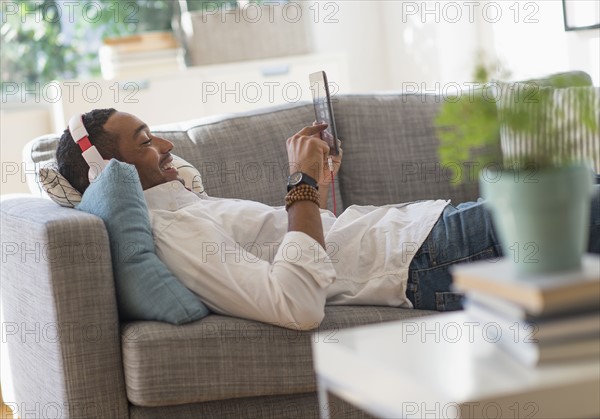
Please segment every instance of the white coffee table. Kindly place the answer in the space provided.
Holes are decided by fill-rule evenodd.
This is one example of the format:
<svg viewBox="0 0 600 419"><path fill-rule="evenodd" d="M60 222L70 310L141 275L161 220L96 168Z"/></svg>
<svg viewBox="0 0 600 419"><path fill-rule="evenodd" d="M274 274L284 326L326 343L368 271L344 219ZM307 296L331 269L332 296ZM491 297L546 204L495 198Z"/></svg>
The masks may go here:
<svg viewBox="0 0 600 419"><path fill-rule="evenodd" d="M533 368L524 367L505 353L492 342L498 337L496 326L479 324L466 316L463 311L362 327L326 334L314 334L313 339L313 354L319 392L319 401L322 417L335 416L336 406L327 402L329 392L375 416L395 418L449 418L454 417L501 418L567 418L600 416L600 360L590 359Z"/></svg>

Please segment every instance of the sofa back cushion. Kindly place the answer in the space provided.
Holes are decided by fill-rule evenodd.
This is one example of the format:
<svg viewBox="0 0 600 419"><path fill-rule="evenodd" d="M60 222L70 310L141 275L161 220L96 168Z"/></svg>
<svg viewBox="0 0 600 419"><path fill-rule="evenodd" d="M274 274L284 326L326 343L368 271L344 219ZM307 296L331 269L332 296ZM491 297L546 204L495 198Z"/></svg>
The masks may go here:
<svg viewBox="0 0 600 419"><path fill-rule="evenodd" d="M437 151L439 143L435 130L434 121L443 100L439 95L380 94L376 95L345 95L333 99L338 135L343 141L344 156L340 174L340 186L344 204L379 205L427 199L451 199L457 203L475 199L478 195L477 178L466 176L467 182L455 187L456 179L449 167L440 166Z"/></svg>

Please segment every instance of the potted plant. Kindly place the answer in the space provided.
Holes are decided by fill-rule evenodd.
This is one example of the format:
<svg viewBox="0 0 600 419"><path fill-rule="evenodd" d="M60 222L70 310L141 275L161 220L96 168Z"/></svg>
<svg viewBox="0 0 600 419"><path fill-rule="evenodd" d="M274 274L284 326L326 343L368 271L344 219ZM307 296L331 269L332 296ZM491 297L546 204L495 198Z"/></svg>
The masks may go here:
<svg viewBox="0 0 600 419"><path fill-rule="evenodd" d="M513 83L489 82L490 71L480 64L476 73L478 89L446 99L435 122L440 140L439 152L441 163L448 167L458 167L457 163L469 164L479 174L480 190L490 210L504 255L514 261L517 272L527 275L578 269L587 244L592 185L592 168L586 160L598 151L600 141L599 118L599 91L593 87L588 74L577 72L557 75L538 80ZM587 149L587 157L581 149Z"/></svg>

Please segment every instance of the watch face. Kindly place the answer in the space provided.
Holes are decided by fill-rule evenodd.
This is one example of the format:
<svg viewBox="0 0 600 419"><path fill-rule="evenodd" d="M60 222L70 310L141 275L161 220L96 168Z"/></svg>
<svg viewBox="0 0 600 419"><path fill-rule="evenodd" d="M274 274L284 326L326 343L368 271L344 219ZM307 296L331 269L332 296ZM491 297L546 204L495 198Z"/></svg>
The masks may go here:
<svg viewBox="0 0 600 419"><path fill-rule="evenodd" d="M300 172L296 172L289 176L289 184L292 185L297 185L302 179L302 173Z"/></svg>

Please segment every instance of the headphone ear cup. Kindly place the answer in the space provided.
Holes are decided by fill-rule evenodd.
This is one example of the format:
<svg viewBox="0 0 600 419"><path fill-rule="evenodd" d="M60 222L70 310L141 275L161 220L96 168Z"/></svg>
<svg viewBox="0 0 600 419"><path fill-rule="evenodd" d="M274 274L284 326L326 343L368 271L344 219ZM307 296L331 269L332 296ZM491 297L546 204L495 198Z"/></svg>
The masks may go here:
<svg viewBox="0 0 600 419"><path fill-rule="evenodd" d="M92 163L90 166L88 173L88 178L90 183L94 182L100 175L103 169L109 162L109 160L104 160L104 164L101 168L97 165Z"/></svg>

